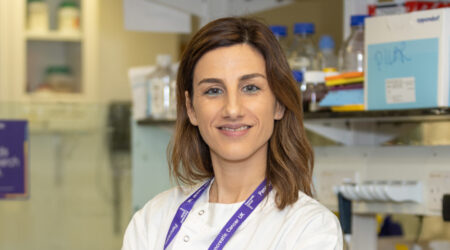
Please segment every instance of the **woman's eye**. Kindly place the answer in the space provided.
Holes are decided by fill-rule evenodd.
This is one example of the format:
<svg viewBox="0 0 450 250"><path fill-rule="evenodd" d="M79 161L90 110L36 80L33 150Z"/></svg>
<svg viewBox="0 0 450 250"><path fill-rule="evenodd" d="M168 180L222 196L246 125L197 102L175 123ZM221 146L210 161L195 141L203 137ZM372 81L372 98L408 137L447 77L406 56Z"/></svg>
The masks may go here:
<svg viewBox="0 0 450 250"><path fill-rule="evenodd" d="M260 90L260 88L254 85L246 85L243 89L244 92L253 93L258 92L256 91Z"/></svg>
<svg viewBox="0 0 450 250"><path fill-rule="evenodd" d="M214 96L222 94L222 90L218 88L211 88L207 90L206 90L204 94L212 96Z"/></svg>

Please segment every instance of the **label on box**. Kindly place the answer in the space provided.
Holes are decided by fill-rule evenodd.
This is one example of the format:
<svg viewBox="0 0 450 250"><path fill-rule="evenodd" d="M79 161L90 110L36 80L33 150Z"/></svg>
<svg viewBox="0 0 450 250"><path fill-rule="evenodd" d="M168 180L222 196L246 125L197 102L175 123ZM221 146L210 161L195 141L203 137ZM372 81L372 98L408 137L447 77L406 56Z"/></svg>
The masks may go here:
<svg viewBox="0 0 450 250"><path fill-rule="evenodd" d="M391 78L385 80L386 100L386 104L407 103L413 103L416 101L415 92L415 77L407 77L405 78Z"/></svg>

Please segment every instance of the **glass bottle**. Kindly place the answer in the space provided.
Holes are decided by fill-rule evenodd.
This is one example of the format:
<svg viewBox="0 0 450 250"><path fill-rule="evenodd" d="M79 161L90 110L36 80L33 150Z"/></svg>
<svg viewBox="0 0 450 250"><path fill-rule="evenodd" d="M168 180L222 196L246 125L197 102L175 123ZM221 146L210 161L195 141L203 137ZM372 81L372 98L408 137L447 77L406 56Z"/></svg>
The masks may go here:
<svg viewBox="0 0 450 250"><path fill-rule="evenodd" d="M148 85L148 104L149 116L155 119L164 119L168 117L169 108L170 106L170 101L171 83L174 79L173 74L171 68L171 55L162 54L157 56L157 64L156 68L148 77L147 83Z"/></svg>
<svg viewBox="0 0 450 250"><path fill-rule="evenodd" d="M352 15L351 18L351 33L347 40L343 43L343 48L340 55L343 58L339 61L341 62L340 69L341 72L364 72L364 21L367 15Z"/></svg>

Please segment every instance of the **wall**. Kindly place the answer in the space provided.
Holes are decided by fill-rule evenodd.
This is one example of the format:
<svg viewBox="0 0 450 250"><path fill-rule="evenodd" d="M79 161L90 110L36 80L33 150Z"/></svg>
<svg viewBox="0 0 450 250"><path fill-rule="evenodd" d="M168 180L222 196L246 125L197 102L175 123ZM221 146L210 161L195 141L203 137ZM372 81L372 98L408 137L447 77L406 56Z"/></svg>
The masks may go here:
<svg viewBox="0 0 450 250"><path fill-rule="evenodd" d="M160 53L166 53L171 54L173 58L178 58L179 35L173 34L142 32L128 31L124 29L123 0L100 0L99 26L99 59L100 63L99 90L99 94L101 102L108 102L112 100L118 100L122 101L131 100L131 95L127 73L130 67L154 64L156 55Z"/></svg>
<svg viewBox="0 0 450 250"><path fill-rule="evenodd" d="M330 35L334 38L338 49L343 39L342 35L343 31L342 27L343 17L343 2L340 0L301 0L289 5L267 11L256 13L252 15L265 20L268 24L275 25L275 24L288 26L288 40L291 41L293 37L293 26L295 22L314 22L316 27L316 33L314 37L315 41L318 42L321 35L326 34Z"/></svg>

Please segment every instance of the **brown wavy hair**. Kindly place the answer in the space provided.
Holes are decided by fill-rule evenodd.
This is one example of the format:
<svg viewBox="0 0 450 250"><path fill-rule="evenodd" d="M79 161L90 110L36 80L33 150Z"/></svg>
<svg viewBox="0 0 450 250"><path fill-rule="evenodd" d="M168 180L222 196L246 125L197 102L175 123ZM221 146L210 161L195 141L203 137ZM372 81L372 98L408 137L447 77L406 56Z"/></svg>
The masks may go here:
<svg viewBox="0 0 450 250"><path fill-rule="evenodd" d="M298 190L302 191L308 195L312 195L313 152L304 132L301 93L293 77L285 56L278 42L268 27L264 24L253 19L245 18L222 18L209 23L197 32L187 46L182 56L177 77L177 118L174 136L168 148L168 159L171 175L177 182L192 185L214 176L209 148L202 138L197 127L191 124L188 117L186 105L185 90L193 99L193 74L196 64L204 54L214 49L239 44L247 44L258 50L263 56L265 60L266 72L269 85L276 98L285 108L284 118L275 121L273 134L269 140L266 177L276 191L276 203L278 208L282 209L298 200Z"/></svg>

